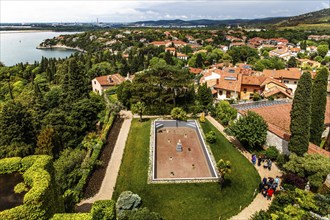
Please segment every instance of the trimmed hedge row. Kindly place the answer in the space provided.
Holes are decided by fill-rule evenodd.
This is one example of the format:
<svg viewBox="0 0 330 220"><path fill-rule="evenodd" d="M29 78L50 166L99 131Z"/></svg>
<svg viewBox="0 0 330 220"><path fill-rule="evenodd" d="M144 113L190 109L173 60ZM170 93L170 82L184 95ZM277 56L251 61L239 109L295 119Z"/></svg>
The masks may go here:
<svg viewBox="0 0 330 220"><path fill-rule="evenodd" d="M111 200L99 200L101 201L96 201L93 205L91 211L91 213L67 213L55 214L52 219L53 220L115 220L116 218L116 212L115 201Z"/></svg>
<svg viewBox="0 0 330 220"><path fill-rule="evenodd" d="M74 192L79 198L83 196L84 187L85 187L89 177L93 170L97 160L105 143L106 143L106 139L116 117L116 115L111 113L111 114L104 127L101 134L100 140L98 140L96 145L93 148L91 155L89 159L89 166L86 168L82 170L82 176L74 189Z"/></svg>
<svg viewBox="0 0 330 220"><path fill-rule="evenodd" d="M55 213L64 211L64 206L62 198L59 195L59 191L54 178L54 170L51 157L44 155L34 155L23 158L7 158L0 160L1 173L8 173L18 171L24 171L23 176L25 184L32 188L24 195L23 205L17 206L17 207L0 212L0 219L11 219L9 220L22 219L30 220L39 219L48 219Z"/></svg>

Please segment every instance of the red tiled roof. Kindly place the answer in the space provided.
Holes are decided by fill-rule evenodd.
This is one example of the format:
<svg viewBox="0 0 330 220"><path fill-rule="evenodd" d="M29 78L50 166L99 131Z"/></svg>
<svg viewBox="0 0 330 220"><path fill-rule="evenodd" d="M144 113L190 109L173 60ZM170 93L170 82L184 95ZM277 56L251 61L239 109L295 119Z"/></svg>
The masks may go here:
<svg viewBox="0 0 330 220"><path fill-rule="evenodd" d="M125 81L124 77L123 77L119 74L111 74L113 75L109 75L97 77L95 79L99 82L101 86L111 86L118 85Z"/></svg>
<svg viewBox="0 0 330 220"><path fill-rule="evenodd" d="M219 80L218 84L215 85L214 88L219 89L225 90L228 91L233 91L240 92L241 88L241 83L242 77L241 75L233 74L222 74L220 79ZM236 80L229 80L225 78L227 77L235 77L238 79Z"/></svg>
<svg viewBox="0 0 330 220"><path fill-rule="evenodd" d="M278 85L279 86L284 87L282 88L287 88L287 86L279 81L275 79L271 78L266 78L261 84L260 86L262 87L266 85L266 84L273 83Z"/></svg>
<svg viewBox="0 0 330 220"><path fill-rule="evenodd" d="M194 74L198 74L202 72L204 70L200 68L195 68L189 67L189 72L193 73Z"/></svg>
<svg viewBox="0 0 330 220"><path fill-rule="evenodd" d="M251 76L243 75L242 77L242 81L241 83L245 85L256 85L260 86L266 79L266 77L258 76Z"/></svg>
<svg viewBox="0 0 330 220"><path fill-rule="evenodd" d="M309 143L308 152L308 154L316 154L323 155L329 158L330 158L330 152L323 149L312 143Z"/></svg>
<svg viewBox="0 0 330 220"><path fill-rule="evenodd" d="M269 77L277 79L285 78L290 79L300 79L301 75L301 71L297 68L288 68L290 69L274 70L266 70L268 69L263 70L262 75L266 76L264 77Z"/></svg>
<svg viewBox="0 0 330 220"><path fill-rule="evenodd" d="M288 93L287 92L282 90L277 87L274 87L270 89L271 90L265 91L263 93L264 97L267 98L276 94L281 93L285 95L286 97L291 98L293 97Z"/></svg>

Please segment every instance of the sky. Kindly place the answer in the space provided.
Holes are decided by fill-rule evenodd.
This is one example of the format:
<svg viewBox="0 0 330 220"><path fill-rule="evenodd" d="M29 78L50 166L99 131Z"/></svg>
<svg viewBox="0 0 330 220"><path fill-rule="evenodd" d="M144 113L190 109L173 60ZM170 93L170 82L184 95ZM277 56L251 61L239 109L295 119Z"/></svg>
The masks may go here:
<svg viewBox="0 0 330 220"><path fill-rule="evenodd" d="M243 1L237 0L226 1L224 0L211 0L205 1L195 0L161 1L139 0L118 0L98 1L76 0L72 1L42 0L33 1L25 0L18 1L14 0L0 0L0 23L5 23L54 22L94 22L98 19L99 22L125 22L166 19L166 20L173 19L191 20L198 19L212 19L217 20L243 18L241 19L247 19L298 15L309 12L329 8L330 4L328 0L265 0L261 1L247 0Z"/></svg>

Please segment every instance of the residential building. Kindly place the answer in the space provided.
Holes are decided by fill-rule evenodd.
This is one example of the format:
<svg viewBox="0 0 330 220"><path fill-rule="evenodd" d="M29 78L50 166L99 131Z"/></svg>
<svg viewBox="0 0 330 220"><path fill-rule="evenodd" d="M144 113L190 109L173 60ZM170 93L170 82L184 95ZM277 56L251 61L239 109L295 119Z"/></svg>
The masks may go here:
<svg viewBox="0 0 330 220"><path fill-rule="evenodd" d="M117 73L117 74L108 75L104 76L97 77L92 80L92 88L94 92L100 94L98 95L102 95L104 91L111 87L116 86L120 84L125 81L125 78L121 76L121 75Z"/></svg>

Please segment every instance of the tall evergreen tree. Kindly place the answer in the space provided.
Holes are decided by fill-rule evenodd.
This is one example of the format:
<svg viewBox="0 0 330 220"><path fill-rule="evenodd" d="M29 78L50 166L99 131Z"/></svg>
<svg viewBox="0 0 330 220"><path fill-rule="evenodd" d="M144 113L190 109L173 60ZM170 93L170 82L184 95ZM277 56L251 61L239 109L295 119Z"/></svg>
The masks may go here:
<svg viewBox="0 0 330 220"><path fill-rule="evenodd" d="M312 89L312 93L311 116L310 139L310 141L315 144L318 145L321 143L321 139L322 133L324 129L324 120L326 107L327 95L327 91L328 75L329 73L326 67L324 67L317 73Z"/></svg>
<svg viewBox="0 0 330 220"><path fill-rule="evenodd" d="M202 68L203 67L203 63L204 61L202 55L199 53L198 52L196 59L196 67L198 68Z"/></svg>
<svg viewBox="0 0 330 220"><path fill-rule="evenodd" d="M203 106L204 111L207 107L208 106L213 103L213 98L212 94L211 89L207 87L206 83L205 83L198 87L197 95L197 99L200 105Z"/></svg>
<svg viewBox="0 0 330 220"><path fill-rule="evenodd" d="M300 156L301 156L308 151L309 141L309 136L311 117L311 99L312 81L310 73L306 72L302 74L298 84L293 101L292 108L290 113L291 117L291 122L290 126L291 136L288 147L291 152L295 153Z"/></svg>

